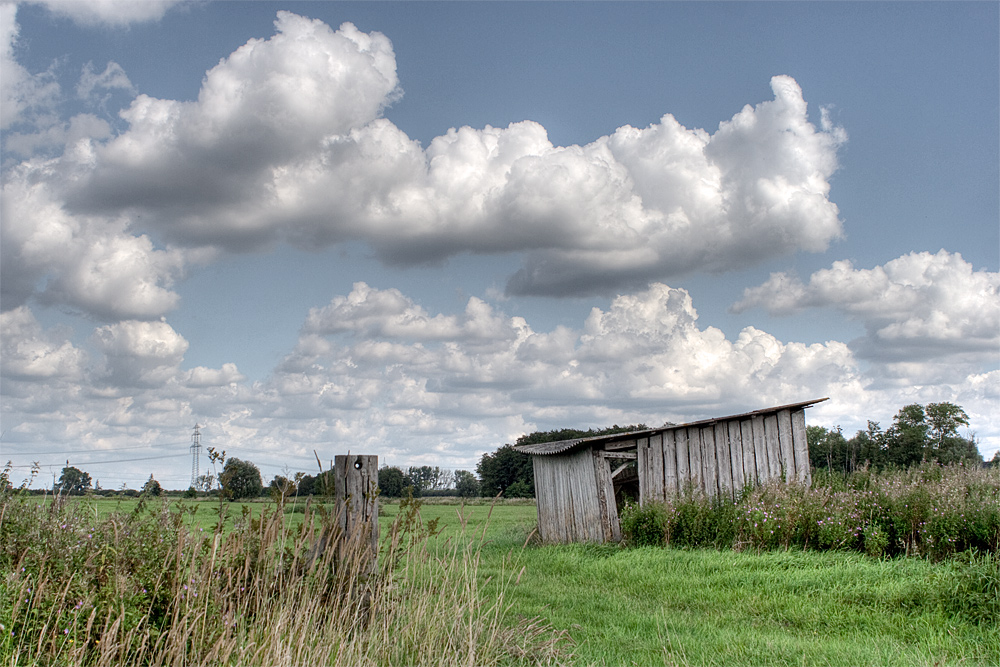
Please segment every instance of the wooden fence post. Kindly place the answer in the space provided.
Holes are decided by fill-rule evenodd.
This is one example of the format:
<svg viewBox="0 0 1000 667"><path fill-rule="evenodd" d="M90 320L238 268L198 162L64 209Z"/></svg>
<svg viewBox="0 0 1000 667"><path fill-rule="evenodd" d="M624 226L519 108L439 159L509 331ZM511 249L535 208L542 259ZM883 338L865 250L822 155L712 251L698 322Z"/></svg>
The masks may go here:
<svg viewBox="0 0 1000 667"><path fill-rule="evenodd" d="M337 521L340 535L339 556L343 553L344 544L356 544L370 560L370 565L362 570L373 571L376 563L379 534L377 492L378 470L378 455L348 455L335 455L334 466L334 485Z"/></svg>

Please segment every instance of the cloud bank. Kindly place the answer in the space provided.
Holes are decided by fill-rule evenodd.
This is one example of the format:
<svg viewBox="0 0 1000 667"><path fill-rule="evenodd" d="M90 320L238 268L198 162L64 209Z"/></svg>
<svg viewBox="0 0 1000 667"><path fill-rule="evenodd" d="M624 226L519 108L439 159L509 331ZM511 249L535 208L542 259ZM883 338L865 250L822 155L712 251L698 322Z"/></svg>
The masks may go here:
<svg viewBox="0 0 1000 667"><path fill-rule="evenodd" d="M89 342L91 353L72 345L65 330L44 330L25 306L2 314L3 343L4 415L12 426L5 438L19 448L34 442L84 443L92 449L133 445L136 432L149 442L185 440L177 425L199 423L231 452L246 452L276 475L284 464L309 470L313 451L375 448L392 462L471 467L480 454L533 429L690 420L823 396L835 399L810 411L810 423L844 426L848 433L865 425L859 421L912 402L952 400L964 406L976 426L994 434L1000 427L994 408L1000 388L1000 371L953 370L948 378L925 379L919 365L899 365L900 382L876 386L879 379L845 343L807 344L783 341L753 326L730 338L717 328L702 325L689 292L657 283L644 290L620 295L576 324L538 332L527 321L473 296L458 313L431 313L397 288L380 289L359 281L351 291L304 315L299 340L265 381L248 382L232 362L216 368L184 367L188 341L167 323L132 320L97 327Z"/></svg>

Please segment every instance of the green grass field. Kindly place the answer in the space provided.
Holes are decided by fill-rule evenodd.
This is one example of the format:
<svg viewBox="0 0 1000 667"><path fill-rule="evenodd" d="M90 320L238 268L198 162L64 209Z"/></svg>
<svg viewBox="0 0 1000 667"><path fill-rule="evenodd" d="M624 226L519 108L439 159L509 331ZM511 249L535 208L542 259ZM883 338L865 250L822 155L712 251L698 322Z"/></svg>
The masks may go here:
<svg viewBox="0 0 1000 667"><path fill-rule="evenodd" d="M937 589L950 574L949 566L916 559L881 561L854 554L797 552L743 553L646 547L632 550L572 545L528 548L513 561L525 568L519 583L506 592L513 615L540 616L571 635L578 664L807 665L867 665L1000 664L1000 636L996 627L975 624L942 610ZM484 561L483 574L493 571L499 558Z"/></svg>
<svg viewBox="0 0 1000 667"><path fill-rule="evenodd" d="M431 542L431 552L444 559L456 555L455 544L477 543L475 575L480 591L490 600L503 593L502 623L510 628L536 616L566 637L558 661L578 665L960 665L1000 665L1000 632L996 624L962 614L963 578L970 575L956 560L937 562L916 558L876 559L855 553L789 551L747 552L584 545L539 545L531 536L537 516L531 504L458 505L423 503L418 512L424 524L435 523L439 533ZM179 511L184 524L193 532L211 534L218 522L217 501L149 503L148 512ZM85 513L97 518L134 510L136 501L88 500ZM264 502L226 505L228 530L246 513L256 518L276 505ZM379 507L383 537L401 506L383 501ZM301 523L304 513L289 508L284 517L294 527Z"/></svg>

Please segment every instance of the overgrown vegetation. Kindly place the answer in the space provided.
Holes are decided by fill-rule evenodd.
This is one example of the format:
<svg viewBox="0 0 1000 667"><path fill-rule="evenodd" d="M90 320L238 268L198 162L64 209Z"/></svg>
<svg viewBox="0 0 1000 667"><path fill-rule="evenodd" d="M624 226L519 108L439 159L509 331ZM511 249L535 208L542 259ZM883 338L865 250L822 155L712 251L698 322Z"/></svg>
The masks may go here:
<svg viewBox="0 0 1000 667"><path fill-rule="evenodd" d="M64 496L42 503L3 482L0 503L0 662L9 665L153 665L176 664L267 665L338 664L375 665L410 664L543 664L559 659L563 636L537 620L511 620L504 616L508 576L495 582L488 595L481 590L478 573L482 541L463 534L446 544L428 540L435 527L421 520L418 503L404 501L382 544L377 569L372 573L362 545L349 542L341 551L309 549L333 529L334 520L320 504L292 528L279 501L255 518L246 509L233 530L222 530L229 504L220 504L217 530L189 530L184 519L190 507L145 497L130 511L99 518L86 499L68 501Z"/></svg>
<svg viewBox="0 0 1000 667"><path fill-rule="evenodd" d="M651 503L644 507L629 504L622 513L622 528L626 543L639 546L653 544L687 547L705 547L762 550L780 549L849 550L876 556L917 555L939 560L968 550L996 554L1000 548L1000 469L926 463L904 471L881 471L862 470L846 475L816 470L812 486L776 482L746 490L737 502L708 498L693 490L663 503Z"/></svg>

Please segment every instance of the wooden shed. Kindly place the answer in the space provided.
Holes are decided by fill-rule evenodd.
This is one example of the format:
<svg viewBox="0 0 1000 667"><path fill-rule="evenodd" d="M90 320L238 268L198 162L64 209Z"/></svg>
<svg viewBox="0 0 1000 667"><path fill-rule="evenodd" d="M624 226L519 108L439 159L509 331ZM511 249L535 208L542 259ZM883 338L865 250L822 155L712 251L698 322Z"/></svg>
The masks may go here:
<svg viewBox="0 0 1000 667"><path fill-rule="evenodd" d="M807 484L811 481L804 409L827 399L823 398L741 414L632 432L518 446L514 449L532 455L540 537L547 543L620 541L621 533L618 508L624 496L637 497L640 503L663 500L690 487L712 497L719 496L735 499L745 487L780 478Z"/></svg>

